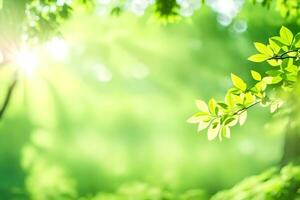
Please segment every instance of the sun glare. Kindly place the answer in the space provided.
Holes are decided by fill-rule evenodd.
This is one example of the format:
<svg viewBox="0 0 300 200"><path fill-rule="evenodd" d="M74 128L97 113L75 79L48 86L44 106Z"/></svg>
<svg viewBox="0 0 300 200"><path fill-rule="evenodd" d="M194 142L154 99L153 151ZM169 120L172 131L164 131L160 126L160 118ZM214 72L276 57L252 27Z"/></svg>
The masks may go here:
<svg viewBox="0 0 300 200"><path fill-rule="evenodd" d="M38 59L36 53L33 51L25 50L23 50L19 52L16 57L16 62L22 73L23 72L25 74L30 76L33 75L33 74L36 69L38 65Z"/></svg>

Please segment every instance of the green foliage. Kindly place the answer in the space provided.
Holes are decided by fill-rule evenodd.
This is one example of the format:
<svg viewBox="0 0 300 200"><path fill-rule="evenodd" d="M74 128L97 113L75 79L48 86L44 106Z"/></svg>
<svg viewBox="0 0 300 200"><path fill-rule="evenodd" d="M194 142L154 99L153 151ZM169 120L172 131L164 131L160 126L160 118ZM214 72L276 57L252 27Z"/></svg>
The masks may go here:
<svg viewBox="0 0 300 200"><path fill-rule="evenodd" d="M253 0L254 3L260 3L268 8L271 8L273 3L274 3L275 10L279 12L281 16L288 19L289 20L296 20L299 24L300 8L300 1L296 0Z"/></svg>
<svg viewBox="0 0 300 200"><path fill-rule="evenodd" d="M275 200L300 199L300 166L287 165L279 171L278 169L274 168L267 171L259 175L247 178L229 190L221 191L211 198L211 200L251 200L255 199L260 200Z"/></svg>
<svg viewBox="0 0 300 200"><path fill-rule="evenodd" d="M234 87L229 89L223 101L216 102L213 98L208 102L209 108L207 111L207 106L205 102L198 100L197 102L197 106L200 111L187 120L189 123L198 123L198 132L208 127L208 139L212 140L218 136L220 140L224 137L230 138L230 128L238 124L243 125L247 117L247 110L253 106L259 104L262 106L270 106L270 111L272 113L282 106L283 102L279 95L283 91L292 91L298 80L299 69L300 47L299 42L300 40L299 33L294 37L293 33L287 28L283 26L280 30L280 35L270 38L268 44L254 43L255 46L259 54L255 54L247 58L251 61L256 62L262 62L266 61L271 66L270 70L266 71L264 77L259 73L255 71L251 71L252 78L257 82L254 85L248 86L242 78L234 74L231 74L231 79Z"/></svg>
<svg viewBox="0 0 300 200"><path fill-rule="evenodd" d="M203 190L196 189L194 190L189 190L180 194L174 193L169 191L169 190L159 187L151 186L148 184L139 182L135 182L133 183L128 183L121 186L120 187L116 192L112 193L100 193L93 197L84 197L79 199L82 200L147 200L145 199L154 200L204 200L209 199Z"/></svg>

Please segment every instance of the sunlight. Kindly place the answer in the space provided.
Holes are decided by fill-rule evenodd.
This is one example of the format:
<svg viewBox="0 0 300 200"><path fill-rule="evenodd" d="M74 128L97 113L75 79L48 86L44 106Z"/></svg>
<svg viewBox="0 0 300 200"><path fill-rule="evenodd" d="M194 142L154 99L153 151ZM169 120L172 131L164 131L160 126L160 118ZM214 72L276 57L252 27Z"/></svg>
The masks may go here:
<svg viewBox="0 0 300 200"><path fill-rule="evenodd" d="M21 51L16 55L16 60L15 60L21 71L23 73L27 75L32 76L38 65L38 58L35 52L25 49Z"/></svg>
<svg viewBox="0 0 300 200"><path fill-rule="evenodd" d="M46 44L46 47L49 52L50 56L55 60L58 61L62 61L66 58L68 51L68 47L66 43L63 39L59 38L54 38Z"/></svg>

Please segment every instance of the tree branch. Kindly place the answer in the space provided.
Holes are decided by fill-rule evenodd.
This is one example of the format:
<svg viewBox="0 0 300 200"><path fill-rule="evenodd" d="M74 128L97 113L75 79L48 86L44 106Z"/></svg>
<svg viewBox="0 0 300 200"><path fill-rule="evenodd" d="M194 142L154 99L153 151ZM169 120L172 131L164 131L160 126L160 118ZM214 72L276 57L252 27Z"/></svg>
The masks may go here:
<svg viewBox="0 0 300 200"><path fill-rule="evenodd" d="M13 93L17 83L17 79L18 73L17 70L14 75L14 79L10 86L9 87L7 92L3 103L0 110L0 120L2 119L8 107Z"/></svg>
<svg viewBox="0 0 300 200"><path fill-rule="evenodd" d="M299 58L299 53L300 49L296 49L292 50L288 50L288 51L278 55L276 55L268 59L269 60L275 59L276 60L281 60L289 58ZM295 56L290 56L286 54L292 53L295 52L298 54ZM285 56L286 55L288 56Z"/></svg>

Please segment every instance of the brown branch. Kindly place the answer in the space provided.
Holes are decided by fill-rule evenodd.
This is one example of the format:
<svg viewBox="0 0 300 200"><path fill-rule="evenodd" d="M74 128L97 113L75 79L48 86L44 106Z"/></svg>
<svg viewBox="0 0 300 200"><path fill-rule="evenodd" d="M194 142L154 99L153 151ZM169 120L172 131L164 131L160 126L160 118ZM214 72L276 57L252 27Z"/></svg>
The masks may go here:
<svg viewBox="0 0 300 200"><path fill-rule="evenodd" d="M2 119L8 107L13 93L17 83L17 72L18 74L17 70L14 75L14 79L10 86L9 87L7 92L3 103L0 110L0 120Z"/></svg>

